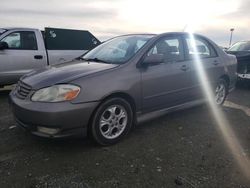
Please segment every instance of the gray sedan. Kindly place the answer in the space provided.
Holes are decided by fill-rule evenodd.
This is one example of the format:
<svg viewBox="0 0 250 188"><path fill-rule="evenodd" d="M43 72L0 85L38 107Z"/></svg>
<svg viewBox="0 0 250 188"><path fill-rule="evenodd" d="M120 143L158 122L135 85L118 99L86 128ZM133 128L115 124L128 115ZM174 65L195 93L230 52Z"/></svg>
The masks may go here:
<svg viewBox="0 0 250 188"><path fill-rule="evenodd" d="M201 67L213 91L213 100L216 105L222 105L227 95L234 87L236 79L236 57L228 55L213 42L202 35L178 32L156 35L150 34L140 34L120 36L107 41L90 51L82 57L72 62L32 72L22 77L16 87L10 94L10 101L14 115L18 125L35 135L54 138L78 135L91 135L96 142L102 145L114 144L123 138L136 123L158 114L196 105L205 101L207 96L204 92L204 81L201 77L200 71ZM198 67L197 61L201 62Z"/></svg>

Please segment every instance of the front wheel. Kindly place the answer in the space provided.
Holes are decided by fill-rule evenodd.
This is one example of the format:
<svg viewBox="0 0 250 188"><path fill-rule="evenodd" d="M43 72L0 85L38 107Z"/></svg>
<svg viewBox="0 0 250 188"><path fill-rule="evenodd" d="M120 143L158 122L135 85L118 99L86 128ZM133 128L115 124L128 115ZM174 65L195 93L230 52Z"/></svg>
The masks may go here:
<svg viewBox="0 0 250 188"><path fill-rule="evenodd" d="M228 87L226 81L222 79L220 79L217 84L215 88L215 103L218 105L222 105L224 102L227 96L228 91Z"/></svg>
<svg viewBox="0 0 250 188"><path fill-rule="evenodd" d="M98 144L103 145L109 145L114 144L121 140L129 131L132 125L133 119L133 114L131 106L127 101L121 98L113 98L107 100L100 105L94 114L91 126L91 132L94 139Z"/></svg>

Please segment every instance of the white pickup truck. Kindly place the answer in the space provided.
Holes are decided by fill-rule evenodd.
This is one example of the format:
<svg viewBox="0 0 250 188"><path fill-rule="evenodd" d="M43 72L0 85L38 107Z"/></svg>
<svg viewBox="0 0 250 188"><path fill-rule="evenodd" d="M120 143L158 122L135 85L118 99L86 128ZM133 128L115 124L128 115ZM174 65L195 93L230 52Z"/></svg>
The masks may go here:
<svg viewBox="0 0 250 188"><path fill-rule="evenodd" d="M0 87L16 83L21 76L35 69L38 69L46 66L51 65L67 62L72 60L80 56L89 50L100 44L100 41L89 32L87 31L52 28L45 28L44 32L37 29L23 28L0 28Z"/></svg>

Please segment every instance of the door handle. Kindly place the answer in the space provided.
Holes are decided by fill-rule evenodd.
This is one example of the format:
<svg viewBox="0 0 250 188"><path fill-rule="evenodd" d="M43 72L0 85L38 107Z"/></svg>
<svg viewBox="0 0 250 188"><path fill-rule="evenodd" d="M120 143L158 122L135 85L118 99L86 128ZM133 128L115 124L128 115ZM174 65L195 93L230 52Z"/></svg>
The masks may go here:
<svg viewBox="0 0 250 188"><path fill-rule="evenodd" d="M36 55L35 54L34 59L43 59L43 56L41 55Z"/></svg>
<svg viewBox="0 0 250 188"><path fill-rule="evenodd" d="M216 60L214 60L213 62L213 66L214 64L215 66L219 64L220 63Z"/></svg>
<svg viewBox="0 0 250 188"><path fill-rule="evenodd" d="M180 69L183 71L186 71L190 68L185 65L182 65Z"/></svg>

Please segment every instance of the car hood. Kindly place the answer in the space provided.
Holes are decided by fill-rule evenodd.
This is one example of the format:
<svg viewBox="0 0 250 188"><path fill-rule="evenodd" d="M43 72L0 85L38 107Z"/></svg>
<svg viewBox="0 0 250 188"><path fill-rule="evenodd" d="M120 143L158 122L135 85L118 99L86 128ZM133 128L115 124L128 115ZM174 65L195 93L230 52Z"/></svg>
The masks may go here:
<svg viewBox="0 0 250 188"><path fill-rule="evenodd" d="M29 85L34 89L37 89L48 86L61 83L68 83L74 80L91 74L110 69L111 69L116 67L120 65L112 64L99 63L93 62L79 61L75 61L73 62L67 63L54 66L47 66L46 68L33 71L26 75L21 78L22 79L20 80Z"/></svg>

